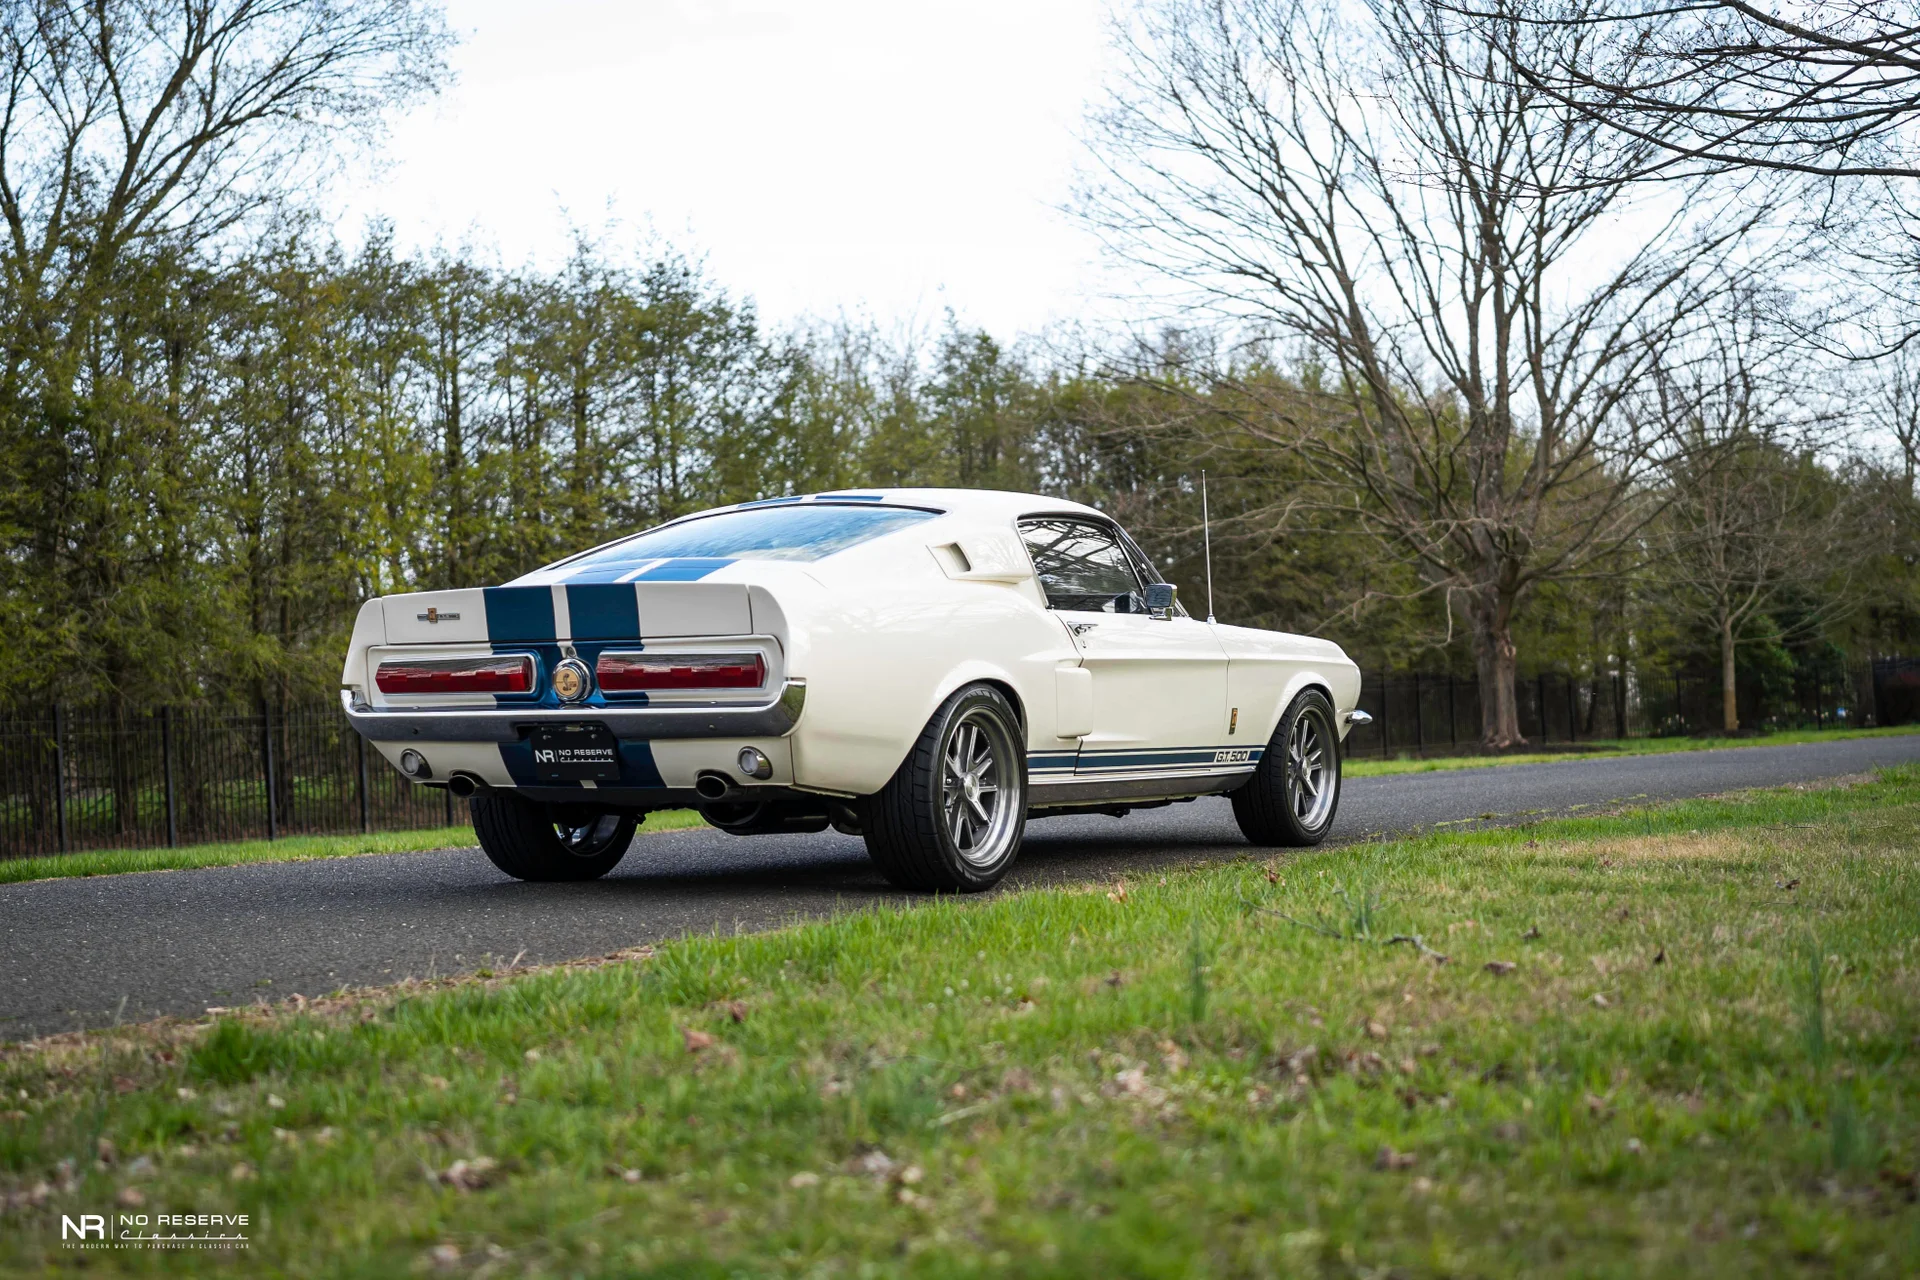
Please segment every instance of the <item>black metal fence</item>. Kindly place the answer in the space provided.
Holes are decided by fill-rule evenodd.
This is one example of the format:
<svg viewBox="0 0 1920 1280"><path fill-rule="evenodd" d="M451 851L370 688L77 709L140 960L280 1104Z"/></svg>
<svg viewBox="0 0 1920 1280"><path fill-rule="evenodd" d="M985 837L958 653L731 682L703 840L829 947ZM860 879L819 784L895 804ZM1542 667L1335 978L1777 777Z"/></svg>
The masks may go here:
<svg viewBox="0 0 1920 1280"><path fill-rule="evenodd" d="M1632 671L1591 677L1546 672L1519 679L1516 690L1521 732L1533 744L1565 744L1624 738L1673 736L1717 732L1723 723L1721 687L1717 677ZM1740 689L1739 710L1742 730L1820 729L1905 723L1920 716L1920 660L1892 659L1857 666L1836 677L1800 677L1787 689L1760 695L1748 688ZM1354 728L1348 740L1348 754L1387 756L1445 748L1474 748L1482 733L1478 682L1474 678L1413 673L1364 678L1359 706L1373 717L1373 724Z"/></svg>
<svg viewBox="0 0 1920 1280"><path fill-rule="evenodd" d="M317 703L247 714L196 708L57 708L0 715L0 858L26 857L85 849L143 847L320 833L415 829L452 823L462 811L444 790L414 787L364 744L332 703ZM1548 673L1523 678L1518 688L1521 729L1533 743L1555 744L1715 731L1721 722L1719 685L1709 677L1630 673L1590 678ZM1349 737L1348 753L1364 756L1475 748L1480 736L1479 690L1472 678L1409 673L1364 678L1360 706L1375 718ZM1803 680L1784 696L1776 691L1761 705L1741 705L1742 726L1758 729L1893 724L1920 718L1920 659L1886 659L1848 670L1843 678Z"/></svg>
<svg viewBox="0 0 1920 1280"><path fill-rule="evenodd" d="M197 708L52 708L0 716L0 857L24 857L87 849L149 847L306 834L423 828L452 823L455 811L447 792L412 786L354 733L336 706L320 703L245 715Z"/></svg>

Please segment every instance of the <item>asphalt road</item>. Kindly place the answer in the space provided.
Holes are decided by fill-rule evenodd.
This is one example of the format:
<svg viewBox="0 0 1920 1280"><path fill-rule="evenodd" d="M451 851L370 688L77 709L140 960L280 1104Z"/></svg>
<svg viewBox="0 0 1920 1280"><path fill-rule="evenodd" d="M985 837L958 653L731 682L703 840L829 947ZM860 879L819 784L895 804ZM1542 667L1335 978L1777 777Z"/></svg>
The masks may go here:
<svg viewBox="0 0 1920 1280"><path fill-rule="evenodd" d="M505 878L475 849L0 885L0 1039L16 1039L109 1022L153 1017L463 971L513 959L537 963L591 956L698 931L760 929L901 897L875 875L858 840L833 834L741 838L703 829L640 835L621 866L605 880L581 885L528 885ZM1512 822L1615 802L1667 799L1845 775L1920 758L1920 735L1349 779L1332 839L1341 842L1465 820ZM1119 877L1169 865L1246 855L1226 801L1207 799L1115 818L1055 818L1034 823L1006 889Z"/></svg>

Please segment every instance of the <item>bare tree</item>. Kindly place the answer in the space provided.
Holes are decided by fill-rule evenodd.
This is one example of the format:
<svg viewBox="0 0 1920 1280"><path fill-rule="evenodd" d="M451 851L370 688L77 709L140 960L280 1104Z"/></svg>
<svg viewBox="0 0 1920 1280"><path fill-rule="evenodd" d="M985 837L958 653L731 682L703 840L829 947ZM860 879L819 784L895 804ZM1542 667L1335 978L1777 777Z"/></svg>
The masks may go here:
<svg viewBox="0 0 1920 1280"><path fill-rule="evenodd" d="M1529 589L1544 579L1593 571L1633 541L1650 513L1635 489L1675 438L1645 397L1646 374L1685 351L1727 290L1744 235L1764 214L1718 207L1700 187L1658 204L1633 204L1631 176L1645 167L1653 143L1629 141L1534 89L1487 37L1421 0L1370 0L1354 23L1335 0L1165 0L1141 11L1126 36L1127 78L1093 130L1102 174L1085 194L1085 211L1117 251L1189 287L1188 303L1299 346L1311 374L1274 397L1271 380L1228 377L1246 429L1302 459L1316 491L1293 508L1343 511L1419 572L1470 623L1483 695L1483 741L1494 747L1519 742L1513 619ZM1319 412L1295 412L1302 389L1316 397Z"/></svg>
<svg viewBox="0 0 1920 1280"><path fill-rule="evenodd" d="M1451 0L1450 9L1478 21L1527 83L1556 102L1651 148L1647 172L1696 172L1703 168L1752 168L1823 177L1920 176L1912 127L1920 108L1920 15L1910 5L1882 0L1685 0L1649 4L1604 0Z"/></svg>
<svg viewBox="0 0 1920 1280"><path fill-rule="evenodd" d="M30 0L7 5L0 23L0 72L6 79L0 113L0 218L4 218L6 284L20 298L57 303L61 285L106 271L122 251L141 242L202 242L313 177L309 162L339 156L341 141L376 127L387 110L434 87L448 39L437 4L425 0Z"/></svg>
<svg viewBox="0 0 1920 1280"><path fill-rule="evenodd" d="M1887 431L1899 452L1898 460L1908 496L1912 497L1917 468L1920 464L1920 362L1911 351L1903 349L1885 362L1878 391L1869 411L1869 420Z"/></svg>
<svg viewBox="0 0 1920 1280"><path fill-rule="evenodd" d="M1660 604L1671 616L1709 626L1718 644L1725 732L1738 731L1737 654L1743 644L1780 642L1809 634L1846 607L1847 549L1859 549L1850 502L1818 458L1830 423L1804 409L1804 386L1758 359L1736 326L1728 326L1710 360L1698 362L1685 375L1692 385L1666 387L1689 448L1675 453L1661 475L1665 500L1660 518L1650 529L1648 566ZM1791 619L1781 616L1786 604L1795 606Z"/></svg>

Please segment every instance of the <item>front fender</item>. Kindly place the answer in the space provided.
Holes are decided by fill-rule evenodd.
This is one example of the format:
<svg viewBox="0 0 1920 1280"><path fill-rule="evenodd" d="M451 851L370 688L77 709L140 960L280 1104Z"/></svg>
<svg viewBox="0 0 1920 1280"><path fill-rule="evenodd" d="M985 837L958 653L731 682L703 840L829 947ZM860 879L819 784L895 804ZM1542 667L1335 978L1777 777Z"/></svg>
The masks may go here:
<svg viewBox="0 0 1920 1280"><path fill-rule="evenodd" d="M1351 702L1344 709L1334 680L1329 678L1327 673L1318 669L1296 672L1282 687L1280 694L1267 709L1263 717L1264 729L1263 741L1270 740L1285 712L1302 693L1311 688L1318 688L1333 703L1338 734L1343 740L1347 729L1344 711L1350 708ZM1357 681L1353 696L1357 696Z"/></svg>
<svg viewBox="0 0 1920 1280"><path fill-rule="evenodd" d="M1319 688L1327 695L1335 710L1337 731L1343 739L1349 727L1345 717L1357 702L1360 686L1360 671L1334 644L1310 638L1243 628L1217 627L1229 652L1229 705L1237 709L1238 723L1234 738L1252 745L1269 742L1284 712L1306 688Z"/></svg>

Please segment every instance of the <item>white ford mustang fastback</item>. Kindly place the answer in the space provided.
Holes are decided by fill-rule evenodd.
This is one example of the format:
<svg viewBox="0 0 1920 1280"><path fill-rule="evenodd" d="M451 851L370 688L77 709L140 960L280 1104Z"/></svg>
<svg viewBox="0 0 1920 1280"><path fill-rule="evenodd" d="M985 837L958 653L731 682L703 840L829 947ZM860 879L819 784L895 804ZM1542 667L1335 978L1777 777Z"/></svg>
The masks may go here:
<svg viewBox="0 0 1920 1280"><path fill-rule="evenodd" d="M605 875L625 854L637 822L650 810L695 805L714 826L738 834L836 830L859 835L890 881L919 889L977 891L997 883L1017 855L1028 818L1086 811L1114 813L1225 792L1246 837L1260 845L1313 845L1332 825L1340 791L1340 740L1355 721L1360 673L1337 645L1322 640L1190 618L1126 532L1094 508L1025 493L927 489L831 493L750 503L687 517L568 558L499 587L411 593L368 601L359 613L343 673L343 704L354 727L411 780L469 798L479 843L503 872L527 880L582 880Z"/></svg>

